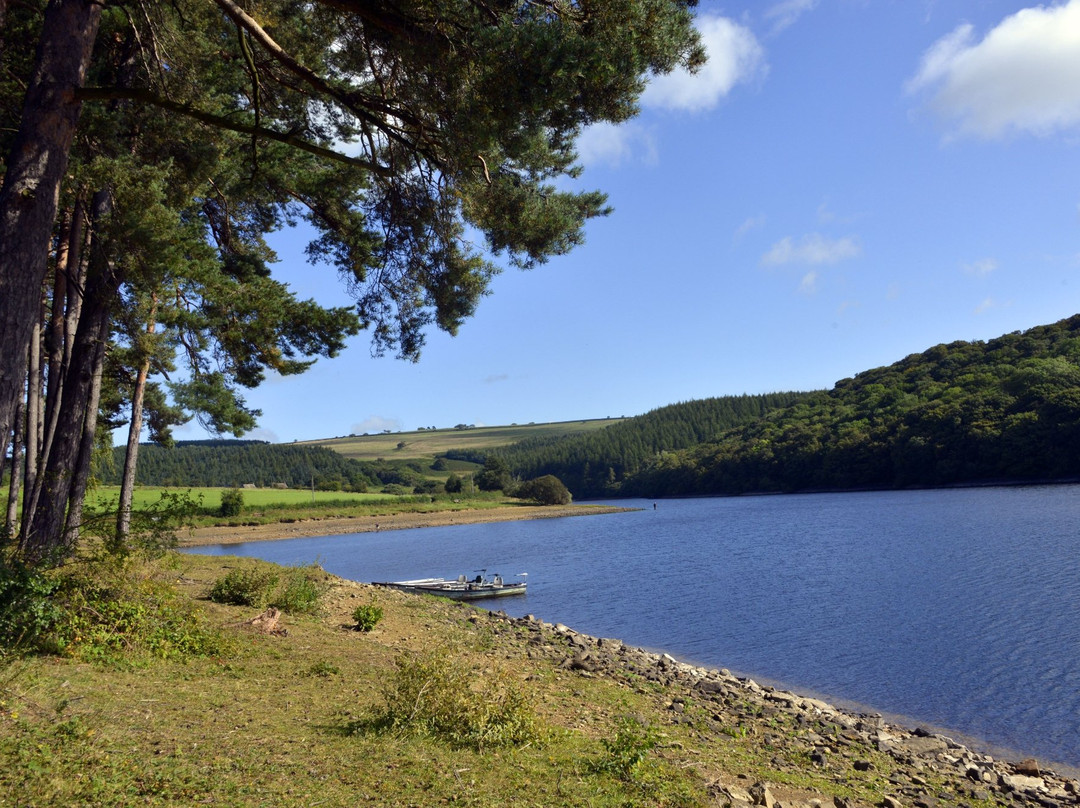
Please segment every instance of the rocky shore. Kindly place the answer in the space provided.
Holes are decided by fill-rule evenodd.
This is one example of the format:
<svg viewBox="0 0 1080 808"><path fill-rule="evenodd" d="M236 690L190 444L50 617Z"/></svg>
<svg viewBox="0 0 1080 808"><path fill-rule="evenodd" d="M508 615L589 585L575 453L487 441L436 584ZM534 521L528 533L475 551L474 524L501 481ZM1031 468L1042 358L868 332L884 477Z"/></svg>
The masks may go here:
<svg viewBox="0 0 1080 808"><path fill-rule="evenodd" d="M848 712L823 701L764 686L723 669L704 669L612 639L590 637L560 624L548 624L530 615L519 619L500 612L478 612L469 619L488 622L488 628L509 643L522 645L529 658L548 658L567 671L583 677L608 677L635 688L649 684L662 687L671 724L693 722L715 738L751 737L775 751L772 767L779 772L809 765L838 784L877 772L886 774L878 805L884 808L943 808L947 806L1036 806L1052 808L1080 805L1080 780L1045 770L1034 760L1011 762L974 751L946 736L921 728L911 729L885 722L880 715ZM739 808L762 806L769 808L861 808L865 803L843 798L788 790L780 784L756 781L737 775L710 783L710 791L718 804Z"/></svg>

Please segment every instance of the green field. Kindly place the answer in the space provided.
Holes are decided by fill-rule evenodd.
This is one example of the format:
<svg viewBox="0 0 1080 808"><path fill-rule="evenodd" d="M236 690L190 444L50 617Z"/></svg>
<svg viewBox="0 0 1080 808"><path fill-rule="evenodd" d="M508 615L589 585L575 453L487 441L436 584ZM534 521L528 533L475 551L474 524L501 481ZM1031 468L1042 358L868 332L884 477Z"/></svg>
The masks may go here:
<svg viewBox="0 0 1080 808"><path fill-rule="evenodd" d="M402 495L266 488L241 488L243 499L242 512L226 517L221 515L221 497L226 488L145 486L136 488L133 498L133 510L145 510L160 502L163 494L187 495L194 500L201 500L201 506L190 518L192 527L254 525L315 519L375 516L402 513L453 511L505 507L511 502L500 492L474 492L470 494ZM87 496L88 512L111 519L110 513L115 513L120 489L115 486L100 486Z"/></svg>
<svg viewBox="0 0 1080 808"><path fill-rule="evenodd" d="M292 489L256 488L242 490L245 508L328 506L335 504L362 505L399 499L395 495L378 493L358 493L335 491L316 491ZM208 508L216 507L220 502L221 492L228 489L204 487L136 487L133 498L133 507L137 509L145 507L158 501L162 493L188 494L193 498L202 497L204 505ZM100 508L116 502L119 497L119 486L99 486L87 498L88 504Z"/></svg>
<svg viewBox="0 0 1080 808"><path fill-rule="evenodd" d="M406 461L415 460L430 465L438 455L450 450L484 450L516 443L528 438L545 437L557 437L598 430L624 420L620 418L611 418L537 424L424 430L343 437L301 442L305 445L319 446L331 449L347 457L367 461Z"/></svg>

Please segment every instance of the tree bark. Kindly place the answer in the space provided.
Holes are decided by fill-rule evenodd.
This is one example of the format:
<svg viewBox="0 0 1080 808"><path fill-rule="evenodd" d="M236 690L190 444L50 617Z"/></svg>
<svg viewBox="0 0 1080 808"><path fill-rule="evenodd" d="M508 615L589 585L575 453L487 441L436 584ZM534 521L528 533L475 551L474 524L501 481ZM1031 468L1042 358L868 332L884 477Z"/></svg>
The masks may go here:
<svg viewBox="0 0 1080 808"><path fill-rule="evenodd" d="M16 408L14 434L11 445L11 474L9 482L9 489L4 538L9 539L16 535L18 515L18 504L24 467L23 460L23 428L25 408L24 399L20 399L20 405Z"/></svg>
<svg viewBox="0 0 1080 808"><path fill-rule="evenodd" d="M147 351L138 370L132 394L132 412L121 482L117 522L117 538L122 541L128 536L130 529L131 511L140 438L143 420L143 402L150 366L150 352ZM146 327L147 334L153 334L156 329L156 298Z"/></svg>
<svg viewBox="0 0 1080 808"><path fill-rule="evenodd" d="M63 227L57 253L52 305L46 342L49 346L48 367L42 450L43 456L48 454L60 410L60 402L62 398L62 383L70 353L75 321L68 321L69 299L76 299L73 293L81 289L82 282L81 271L85 212L82 198L78 197Z"/></svg>
<svg viewBox="0 0 1080 808"><path fill-rule="evenodd" d="M100 318L92 362L91 383L85 406L85 418L79 446L79 451L73 472L62 542L64 548L74 548L79 538L85 497L91 470L95 441L104 363L110 327L107 310L105 316Z"/></svg>
<svg viewBox="0 0 1080 808"><path fill-rule="evenodd" d="M47 268L50 244L59 197L81 106L74 93L84 82L98 28L103 4L97 0L51 0L46 9L34 66L17 133L6 162L6 169L0 191L0 344L5 347L0 353L0 434L9 434L22 391L24 351L29 344Z"/></svg>
<svg viewBox="0 0 1080 808"><path fill-rule="evenodd" d="M26 491L26 499L24 503L24 513L29 513L31 493L35 487L41 460L41 429L42 425L41 404L41 367L40 322L34 324L28 350L24 440L25 452L25 462L24 483Z"/></svg>
<svg viewBox="0 0 1080 808"><path fill-rule="evenodd" d="M60 420L40 477L39 494L32 514L24 515L20 546L23 556L31 563L56 561L72 549L67 543L69 522L77 527L81 512L81 500L89 470L97 412L97 397L100 391L101 371L110 325L110 318L121 276L106 254L102 225L110 209L110 192L103 190L96 193L92 205L90 263L79 322L65 379L63 405L65 416ZM75 522L67 514L72 504L76 504Z"/></svg>

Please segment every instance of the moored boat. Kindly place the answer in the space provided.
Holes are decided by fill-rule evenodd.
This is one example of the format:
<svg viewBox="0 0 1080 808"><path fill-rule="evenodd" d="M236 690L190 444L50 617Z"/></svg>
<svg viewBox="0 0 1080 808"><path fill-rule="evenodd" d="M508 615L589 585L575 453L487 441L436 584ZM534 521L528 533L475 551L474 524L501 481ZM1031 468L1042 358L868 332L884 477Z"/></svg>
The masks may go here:
<svg viewBox="0 0 1080 808"><path fill-rule="evenodd" d="M526 594L527 584L525 580L527 573L518 574L519 581L506 582L498 573L489 578L484 575L487 570L482 570L473 578L462 575L453 580L442 578L427 578L401 581L381 582L372 582L377 586L382 586L415 593L430 594L457 600L476 600L487 598Z"/></svg>

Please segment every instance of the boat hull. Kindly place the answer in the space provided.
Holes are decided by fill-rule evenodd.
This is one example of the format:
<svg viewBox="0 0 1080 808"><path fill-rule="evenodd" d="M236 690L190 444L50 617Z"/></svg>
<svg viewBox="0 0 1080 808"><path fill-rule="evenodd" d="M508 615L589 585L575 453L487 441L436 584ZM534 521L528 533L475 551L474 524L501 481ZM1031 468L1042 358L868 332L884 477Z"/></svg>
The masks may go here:
<svg viewBox="0 0 1080 808"><path fill-rule="evenodd" d="M396 589L402 591L439 596L455 600L476 600L499 597L522 595L526 594L528 583L520 582L499 585L485 582L481 584L471 583L463 583L441 579L420 579L409 581L385 582L374 582L374 585Z"/></svg>

